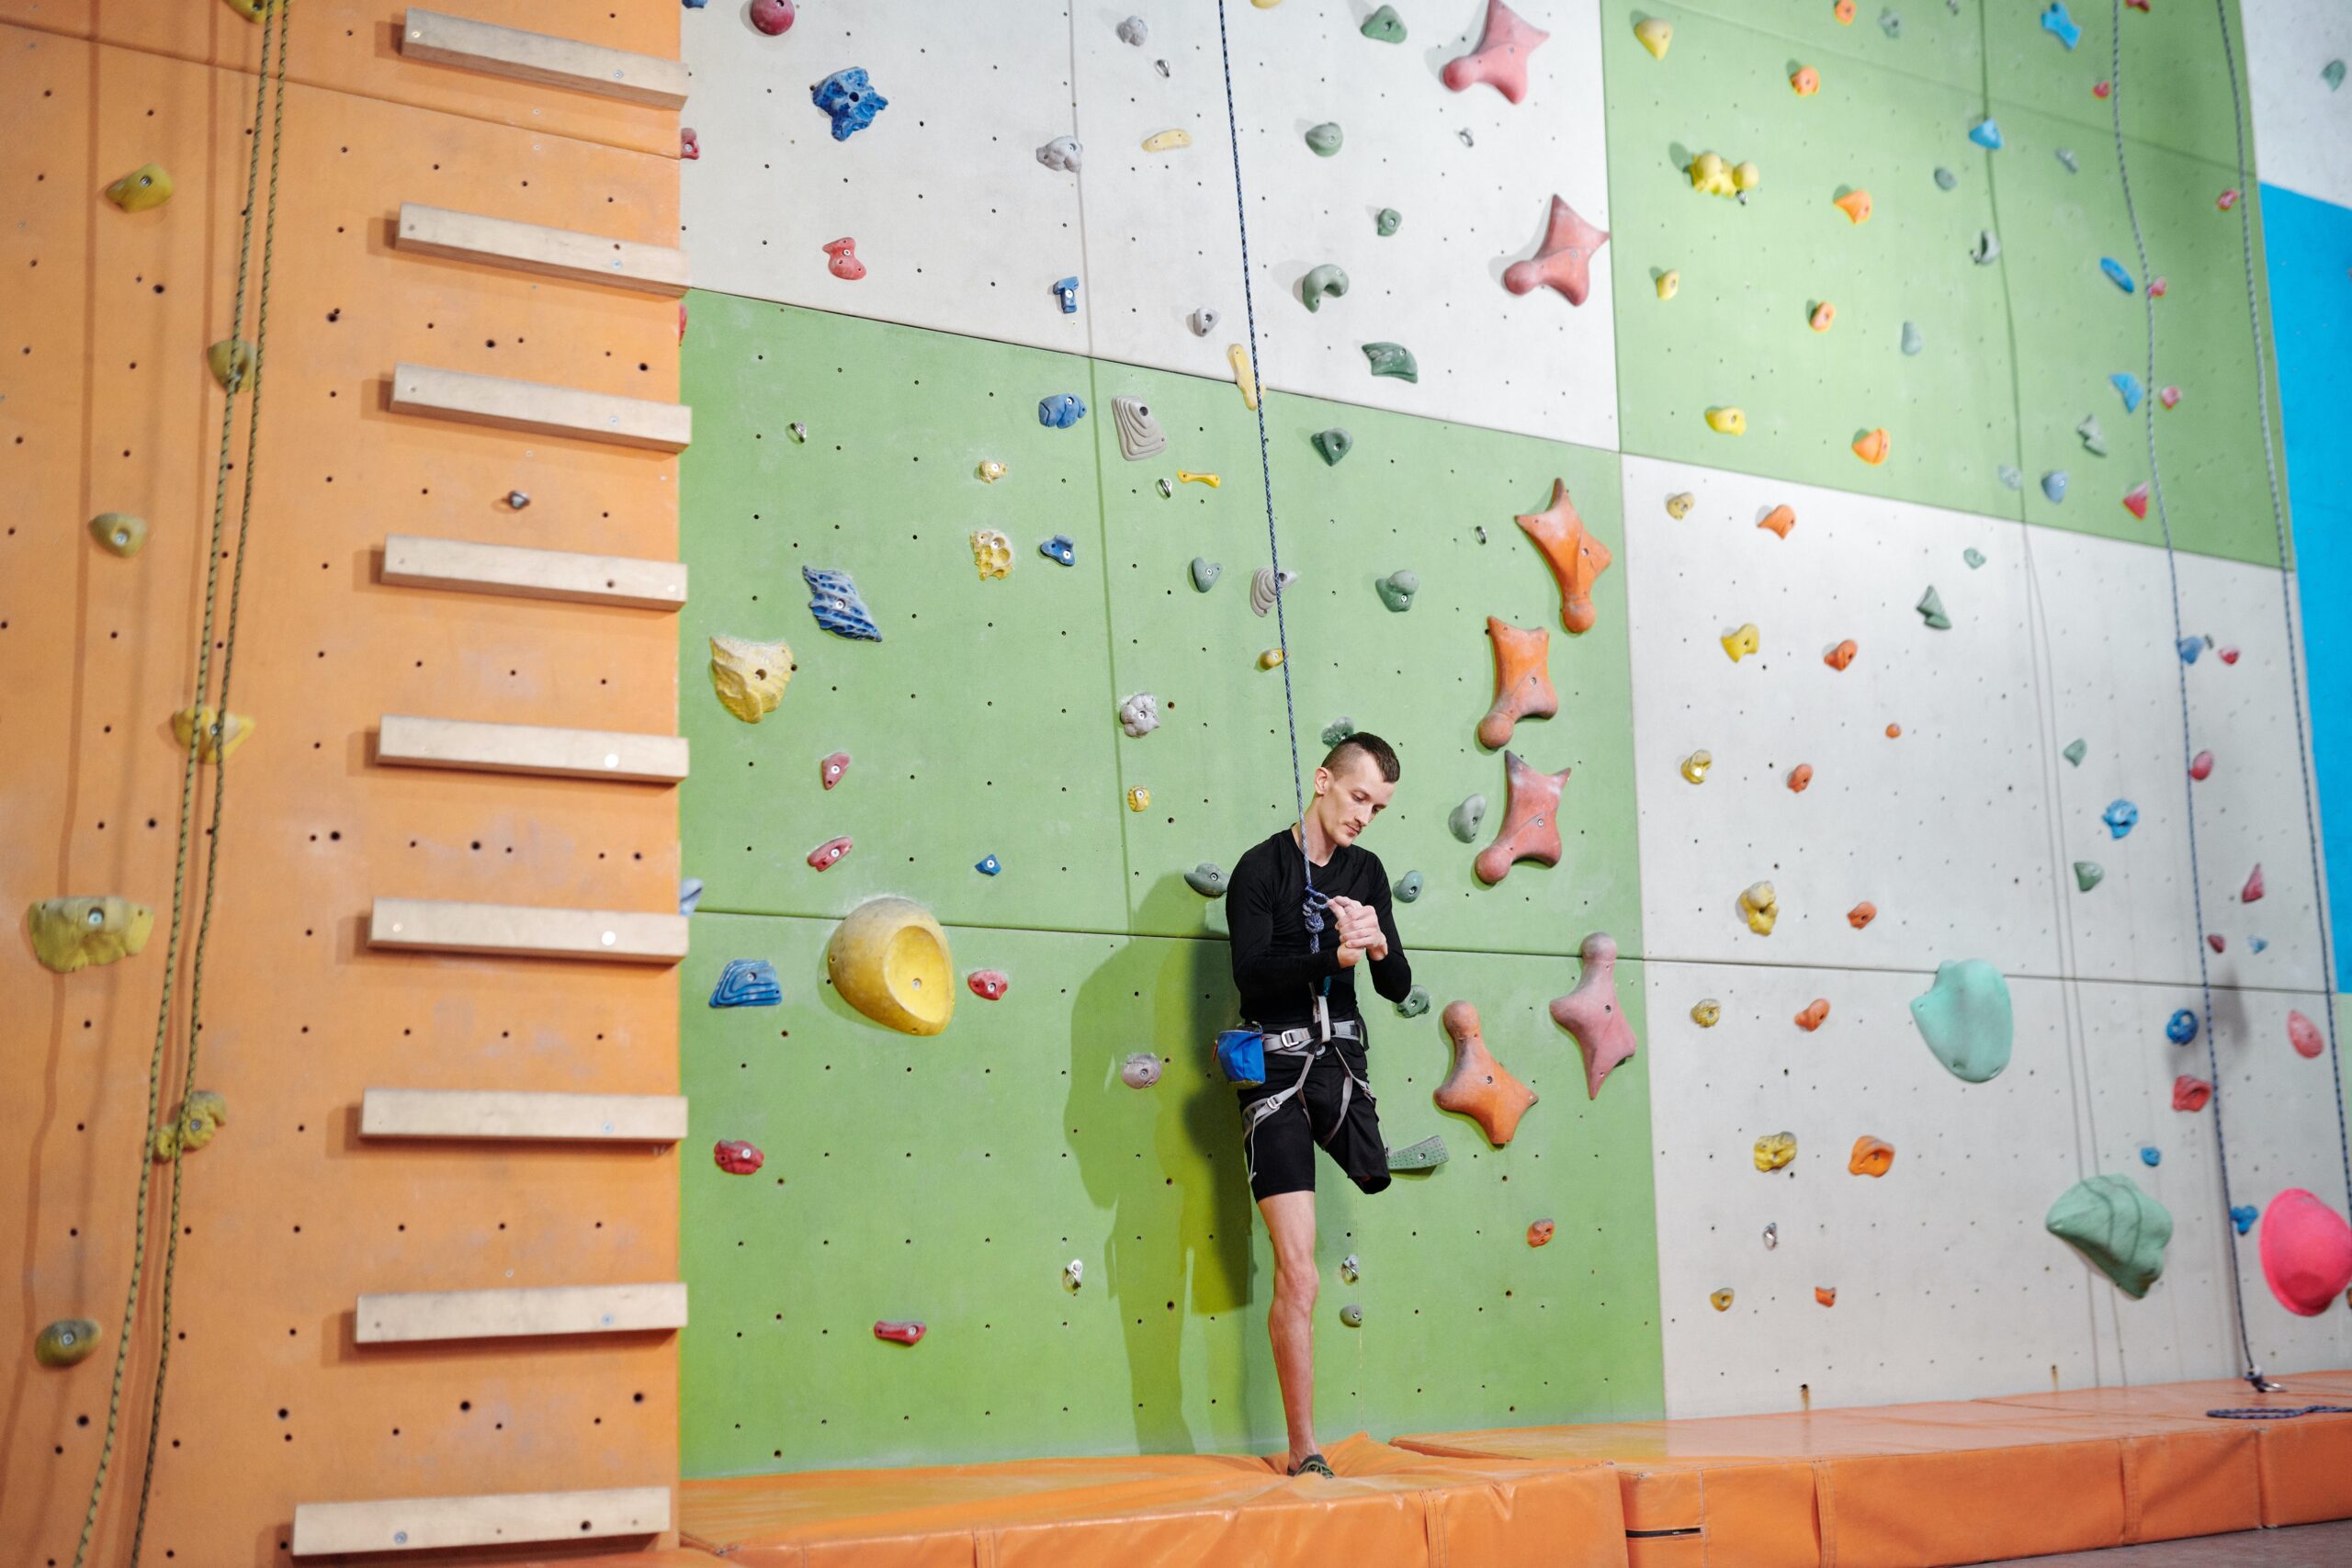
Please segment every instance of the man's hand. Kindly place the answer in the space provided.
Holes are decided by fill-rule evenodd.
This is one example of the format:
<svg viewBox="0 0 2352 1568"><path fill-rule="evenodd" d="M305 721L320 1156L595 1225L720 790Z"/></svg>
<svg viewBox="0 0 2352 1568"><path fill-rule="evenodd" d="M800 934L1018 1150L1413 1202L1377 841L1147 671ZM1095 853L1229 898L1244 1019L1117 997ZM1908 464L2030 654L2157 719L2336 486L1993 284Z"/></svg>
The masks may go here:
<svg viewBox="0 0 2352 1568"><path fill-rule="evenodd" d="M1344 897L1332 897L1329 906L1338 922L1339 936L1343 949L1353 948L1368 954L1375 960L1385 960L1387 955L1387 945L1375 911L1361 902ZM1343 959L1342 967L1350 966Z"/></svg>

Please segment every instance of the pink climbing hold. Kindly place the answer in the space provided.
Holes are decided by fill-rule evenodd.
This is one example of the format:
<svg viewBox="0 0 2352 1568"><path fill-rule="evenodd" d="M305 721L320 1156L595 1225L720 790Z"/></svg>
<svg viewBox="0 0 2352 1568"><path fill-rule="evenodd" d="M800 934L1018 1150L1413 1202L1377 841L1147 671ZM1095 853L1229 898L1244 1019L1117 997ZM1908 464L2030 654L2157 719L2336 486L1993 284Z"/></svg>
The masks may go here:
<svg viewBox="0 0 2352 1568"><path fill-rule="evenodd" d="M827 756L820 761L820 782L823 788L830 791L841 781L851 762L851 755L844 751L837 751Z"/></svg>
<svg viewBox="0 0 2352 1568"><path fill-rule="evenodd" d="M2146 517L2150 492L2146 484L2143 483L2131 488L2122 498L2122 504L2127 511L2137 519L2144 521Z"/></svg>
<svg viewBox="0 0 2352 1568"><path fill-rule="evenodd" d="M2289 1189L2277 1195L2265 1213L2260 1226L2260 1256L2266 1281L2281 1305L2301 1316L2315 1316L2330 1308L2352 1283L2352 1225L2307 1190Z"/></svg>
<svg viewBox="0 0 2352 1568"><path fill-rule="evenodd" d="M2241 198L2241 192L2235 188L2229 188L2222 191L2217 198L2217 209L2225 212L2233 209Z"/></svg>
<svg viewBox="0 0 2352 1568"><path fill-rule="evenodd" d="M1490 85L1514 106L1523 101L1527 91L1527 57L1550 36L1528 23L1500 0L1488 0L1484 33L1476 51L1447 63L1441 76L1448 89L1460 92L1480 83Z"/></svg>
<svg viewBox="0 0 2352 1568"><path fill-rule="evenodd" d="M844 836L830 840L809 852L805 860L811 868L820 873L828 870L848 853L854 843L851 838Z"/></svg>
<svg viewBox="0 0 2352 1568"><path fill-rule="evenodd" d="M767 36L778 36L789 30L796 18L795 0L750 0L749 19L755 29Z"/></svg>
<svg viewBox="0 0 2352 1568"><path fill-rule="evenodd" d="M2151 279L2147 287L2147 295L2153 299L2162 299L2168 291L2168 283L2165 277L2160 275Z"/></svg>
<svg viewBox="0 0 2352 1568"><path fill-rule="evenodd" d="M680 158L686 161L699 161L700 152L696 134L692 128L682 127L680 131L681 144Z"/></svg>
<svg viewBox="0 0 2352 1568"><path fill-rule="evenodd" d="M834 276L848 281L861 280L865 275L866 267L854 253L854 238L844 236L820 247L830 259L827 266Z"/></svg>
<svg viewBox="0 0 2352 1568"><path fill-rule="evenodd" d="M2174 408L2180 402L2182 396L2181 389L2176 385L2167 385L2158 392L2158 401L2166 409Z"/></svg>
<svg viewBox="0 0 2352 1568"><path fill-rule="evenodd" d="M910 1347L918 1343L925 1335L928 1326L923 1323L915 1321L898 1321L883 1320L874 1324L873 1333L877 1338Z"/></svg>
<svg viewBox="0 0 2352 1568"><path fill-rule="evenodd" d="M2210 1100L2214 1089L2211 1083L2194 1077L2184 1075L2176 1078L2172 1095L2172 1107L2176 1111L2191 1112L2201 1111Z"/></svg>
<svg viewBox="0 0 2352 1568"><path fill-rule="evenodd" d="M974 970L967 977L967 984L973 992L985 999L992 1001L1000 999L1005 995L1009 987L1009 979L1002 972L990 969Z"/></svg>
<svg viewBox="0 0 2352 1568"><path fill-rule="evenodd" d="M2241 894L2241 902L2247 903L2257 901L2265 896L2265 886L2261 865L2257 863L2243 887Z"/></svg>
<svg viewBox="0 0 2352 1568"><path fill-rule="evenodd" d="M2290 1010L2288 1021L2288 1034L2290 1044L2299 1055L2308 1059L2316 1059L2324 1051L2324 1043L2320 1031L2313 1021L2299 1010Z"/></svg>
<svg viewBox="0 0 2352 1568"><path fill-rule="evenodd" d="M677 341L681 345L684 342L687 329L688 307L682 299L678 307L677 324Z"/></svg>
<svg viewBox="0 0 2352 1568"><path fill-rule="evenodd" d="M2240 651L2235 646L2224 646L2217 649L2217 655L2223 664L2234 666L2240 657Z"/></svg>
<svg viewBox="0 0 2352 1568"><path fill-rule="evenodd" d="M1557 193L1552 197L1547 231L1536 257L1512 264L1503 274L1502 284L1511 293L1523 296L1540 287L1550 287L1563 296L1571 306L1581 306L1589 295L1591 259L1611 236L1584 220Z"/></svg>
<svg viewBox="0 0 2352 1568"><path fill-rule="evenodd" d="M2215 764L2213 754L2209 750L2201 750L2193 757L2189 770L2192 779L2201 781L2209 777L2213 771Z"/></svg>
<svg viewBox="0 0 2352 1568"><path fill-rule="evenodd" d="M1549 1010L1554 1021L1576 1038L1585 1062L1589 1099L1596 1099L1610 1071L1637 1053L1637 1042L1619 1001L1613 969L1619 950L1612 937L1599 931L1586 936L1579 948L1583 972L1574 990L1551 1001Z"/></svg>
<svg viewBox="0 0 2352 1568"><path fill-rule="evenodd" d="M763 1153L749 1142L739 1140L719 1140L715 1144L713 1152L714 1163L720 1169L732 1175L748 1175L756 1172L764 1163Z"/></svg>
<svg viewBox="0 0 2352 1568"><path fill-rule="evenodd" d="M2106 80L2101 80L2094 84L2092 92L2095 98L2104 100L2109 96L2112 89L2111 83Z"/></svg>
<svg viewBox="0 0 2352 1568"><path fill-rule="evenodd" d="M1571 770L1565 768L1555 773L1544 773L1526 763L1514 752L1506 751L1508 801L1503 823L1494 841L1475 858L1473 869L1481 883L1490 886L1501 881L1518 861L1527 860L1555 867L1563 852L1557 820L1563 790Z"/></svg>

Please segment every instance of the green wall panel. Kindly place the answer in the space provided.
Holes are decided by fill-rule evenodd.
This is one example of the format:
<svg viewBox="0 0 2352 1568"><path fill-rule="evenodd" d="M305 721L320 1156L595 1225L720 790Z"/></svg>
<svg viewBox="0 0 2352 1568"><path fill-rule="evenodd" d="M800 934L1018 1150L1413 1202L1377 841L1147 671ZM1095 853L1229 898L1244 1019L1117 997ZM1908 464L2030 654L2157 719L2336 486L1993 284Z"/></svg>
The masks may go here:
<svg viewBox="0 0 2352 1568"><path fill-rule="evenodd" d="M861 1463L979 1460L1035 1454L1279 1449L1283 1422L1264 1330L1272 1267L1247 1191L1232 1091L1214 1079L1206 1042L1234 1008L1223 942L953 928L956 967L1002 967L1012 986L994 1005L964 993L948 1031L927 1040L892 1034L850 1013L823 982L824 919L698 914L684 971L683 1085L692 1100L694 1152L683 1175L684 1260L695 1307L682 1344L684 1471L693 1477ZM1441 998L1476 1001L1491 1049L1543 1097L1503 1151L1427 1099L1451 1062L1438 1020L1374 1016L1370 1071L1392 1145L1443 1132L1453 1160L1367 1200L1321 1165L1317 1417L1324 1433L1658 1416L1662 1403L1645 1058L1635 1056L1589 1102L1577 1048L1544 1012L1577 971L1562 959L1429 952L1416 956L1417 975ZM714 1010L700 1004L727 958L771 958L786 996L780 1008ZM756 1175L729 1177L702 1153L718 1138L749 1138L767 1155ZM1128 1090L1116 1069L1136 1049L1169 1058L1157 1088ZM911 1350L872 1337L876 1318L922 1318L930 1331ZM1625 962L1618 978L1630 1021L1644 1031L1642 964ZM1559 1228L1548 1247L1528 1248L1525 1226L1548 1216ZM1367 1310L1361 1331L1337 1321L1349 1301ZM1061 1269L1084 1261L1083 1288L1066 1292ZM1351 1287L1338 1264L1352 1252L1364 1271Z"/></svg>

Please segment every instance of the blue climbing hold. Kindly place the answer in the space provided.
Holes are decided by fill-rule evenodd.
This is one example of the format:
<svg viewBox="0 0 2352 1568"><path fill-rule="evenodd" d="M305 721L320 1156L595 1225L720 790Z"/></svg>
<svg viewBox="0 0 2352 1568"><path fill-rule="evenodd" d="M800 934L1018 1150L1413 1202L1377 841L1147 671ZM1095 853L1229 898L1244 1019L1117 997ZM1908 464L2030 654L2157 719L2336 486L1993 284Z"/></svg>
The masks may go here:
<svg viewBox="0 0 2352 1568"><path fill-rule="evenodd" d="M1996 120L1988 117L1979 122L1969 130L1968 137L1971 141L1988 150L1998 150L2005 144Z"/></svg>
<svg viewBox="0 0 2352 1568"><path fill-rule="evenodd" d="M1039 547L1040 554L1067 567L1075 565L1075 547L1073 540L1067 535L1056 535L1042 542Z"/></svg>
<svg viewBox="0 0 2352 1568"><path fill-rule="evenodd" d="M703 9L707 5L707 0L683 0L684 8Z"/></svg>
<svg viewBox="0 0 2352 1568"><path fill-rule="evenodd" d="M879 642L883 637L848 572L834 570L802 567L803 576L813 595L809 608L821 629L850 639Z"/></svg>
<svg viewBox="0 0 2352 1568"><path fill-rule="evenodd" d="M2143 389L2136 376L2127 372L2118 372L2108 378L2122 397L2127 412L2135 412L2143 397Z"/></svg>
<svg viewBox="0 0 2352 1568"><path fill-rule="evenodd" d="M2135 285L2129 272L2118 261L2109 257L2102 257L2099 264L2101 271L2120 289L2128 294L2134 291Z"/></svg>
<svg viewBox="0 0 2352 1568"><path fill-rule="evenodd" d="M2080 41L2081 28L2071 17L2062 0L2055 0L2040 17L2041 28L2057 38L2067 51L2073 51Z"/></svg>
<svg viewBox="0 0 2352 1568"><path fill-rule="evenodd" d="M2139 812L2135 805L2128 800L2120 798L2110 803L2102 815L2102 819L2109 828L2112 838L2120 840L2128 835L2139 818Z"/></svg>
<svg viewBox="0 0 2352 1568"><path fill-rule="evenodd" d="M2197 1037L2199 1026L2197 1016L2190 1009L2183 1008L2176 1010L2168 1020L2165 1029L2166 1037L2176 1045L2186 1045L2193 1043Z"/></svg>
<svg viewBox="0 0 2352 1568"><path fill-rule="evenodd" d="M2177 648L2180 658L2185 664L2195 664L2203 647L2203 639L2196 637L2184 637L2178 640Z"/></svg>
<svg viewBox="0 0 2352 1568"><path fill-rule="evenodd" d="M888 100L871 86L865 69L852 66L834 73L811 86L811 102L831 118L833 140L841 141L871 125L880 110L888 107Z"/></svg>
<svg viewBox="0 0 2352 1568"><path fill-rule="evenodd" d="M2237 1205L2229 1209L2229 1217L2239 1235L2248 1235L2259 1217L2259 1209L2251 1205Z"/></svg>
<svg viewBox="0 0 2352 1568"><path fill-rule="evenodd" d="M1078 308L1079 279L1074 275L1057 281L1052 287L1052 290L1058 297L1063 314L1075 314Z"/></svg>
<svg viewBox="0 0 2352 1568"><path fill-rule="evenodd" d="M702 879L695 877L685 877L682 882L679 894L678 909L680 914L689 916L694 914L705 891L705 885Z"/></svg>
<svg viewBox="0 0 2352 1568"><path fill-rule="evenodd" d="M990 853L976 863L976 869L983 874L992 876L999 874L1002 869L1000 862L994 854Z"/></svg>
<svg viewBox="0 0 2352 1568"><path fill-rule="evenodd" d="M778 1006L782 1000L781 990L770 960L735 959L727 963L707 1003L712 1009Z"/></svg>
<svg viewBox="0 0 2352 1568"><path fill-rule="evenodd" d="M2265 951L2269 944L2265 938L2256 936L2249 938L2249 947L2253 953L2259 953Z"/></svg>
<svg viewBox="0 0 2352 1568"><path fill-rule="evenodd" d="M2152 1168L2160 1165L2162 1156L2160 1150L2154 1145L2143 1145L2139 1151L2140 1156L2144 1165Z"/></svg>
<svg viewBox="0 0 2352 1568"><path fill-rule="evenodd" d="M1041 400L1037 409L1040 425L1057 429L1069 429L1086 415L1086 407L1082 400L1073 394L1053 394Z"/></svg>
<svg viewBox="0 0 2352 1568"><path fill-rule="evenodd" d="M2063 469L2054 469L2045 474L2041 481L2041 488L2048 499L2053 502L2062 502L2066 493L2069 480L2068 471Z"/></svg>

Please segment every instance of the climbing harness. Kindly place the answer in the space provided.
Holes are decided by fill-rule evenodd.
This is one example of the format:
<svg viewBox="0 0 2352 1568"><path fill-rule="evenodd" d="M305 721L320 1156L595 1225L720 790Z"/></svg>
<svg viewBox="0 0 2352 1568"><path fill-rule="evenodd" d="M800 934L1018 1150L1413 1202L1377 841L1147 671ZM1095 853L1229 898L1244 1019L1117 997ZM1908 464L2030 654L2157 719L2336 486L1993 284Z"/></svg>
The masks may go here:
<svg viewBox="0 0 2352 1568"><path fill-rule="evenodd" d="M1221 1066L1227 1060L1227 1040L1238 1034L1254 1038L1260 1052L1256 1082L1263 1083L1270 1069L1263 1057L1271 1055L1298 1058L1296 1079L1277 1092L1245 1105L1245 1157L1254 1176L1254 1134L1261 1125L1304 1091L1315 1063L1329 1053L1339 1061L1343 1076L1340 1105L1332 1124L1334 1131L1344 1124L1353 1096L1360 1090L1370 1106L1377 1104L1368 1082L1359 1077L1344 1053L1332 1049L1337 1041L1364 1042L1362 1021L1329 1018L1327 998L1317 993L1315 1023L1272 1033L1251 1027L1219 1034L1218 1050ZM1235 1053L1247 1060L1247 1047Z"/></svg>
<svg viewBox="0 0 2352 1568"><path fill-rule="evenodd" d="M227 621L221 642L218 714L225 734L244 564L252 515L285 96L285 58L292 0L264 6L245 203L243 210L231 342L242 340L261 161L259 130L266 102L272 120L268 192L253 355L247 370L226 378L195 685L180 796L172 907L155 1037L152 1053L133 1234L133 1257L102 1443L74 1562L80 1568L87 1559L119 1432L126 1367L141 1292L154 1148L159 1124L164 1060L182 936L198 764L208 729L206 713L232 461L230 457L238 393L249 386L252 393ZM201 903L190 971L188 1039L173 1141L181 1153L174 1157L157 1356L134 1530L127 1561L134 1568L140 1561L160 1440L161 1414L172 1340L173 1300L187 1142L201 1029L201 983L215 893L227 775L225 748L217 747Z"/></svg>

